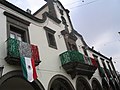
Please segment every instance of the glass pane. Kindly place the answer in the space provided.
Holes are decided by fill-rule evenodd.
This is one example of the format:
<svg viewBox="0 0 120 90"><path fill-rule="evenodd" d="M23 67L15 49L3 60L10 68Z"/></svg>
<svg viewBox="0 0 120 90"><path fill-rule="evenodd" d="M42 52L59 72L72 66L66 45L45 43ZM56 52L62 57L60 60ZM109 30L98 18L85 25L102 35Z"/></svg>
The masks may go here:
<svg viewBox="0 0 120 90"><path fill-rule="evenodd" d="M53 34L48 33L49 41L50 45L55 46L56 46L56 44L55 39Z"/></svg>
<svg viewBox="0 0 120 90"><path fill-rule="evenodd" d="M22 37L21 36L17 36L17 40L22 41Z"/></svg>
<svg viewBox="0 0 120 90"><path fill-rule="evenodd" d="M11 33L10 34L10 38L16 39L15 38L15 34Z"/></svg>

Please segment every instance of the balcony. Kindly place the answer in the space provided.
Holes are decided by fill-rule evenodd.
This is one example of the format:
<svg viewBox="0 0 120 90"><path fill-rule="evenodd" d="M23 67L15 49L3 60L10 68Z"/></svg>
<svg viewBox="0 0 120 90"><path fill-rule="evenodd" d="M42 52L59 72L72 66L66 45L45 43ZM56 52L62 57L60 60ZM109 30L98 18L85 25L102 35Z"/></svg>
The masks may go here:
<svg viewBox="0 0 120 90"><path fill-rule="evenodd" d="M93 65L91 60L90 57L85 56L79 52L77 51L67 51L65 52L61 54L60 53L60 58L62 66L68 74L70 74L72 79L75 78L76 75L84 75L88 77L90 79L94 73L97 67Z"/></svg>
<svg viewBox="0 0 120 90"><path fill-rule="evenodd" d="M23 42L16 40L17 39L8 38L7 42L6 40L7 44L7 56L5 58L6 62L12 65L20 65L20 50L19 46L20 48L20 43L24 43L27 45L22 48L24 51L23 53L29 55L27 54L32 55L30 56L34 59L36 67L38 64L39 66L40 61L41 62L39 58L39 56L38 47L34 45L33 45ZM30 47L30 51L27 50L26 47L27 49L29 45Z"/></svg>

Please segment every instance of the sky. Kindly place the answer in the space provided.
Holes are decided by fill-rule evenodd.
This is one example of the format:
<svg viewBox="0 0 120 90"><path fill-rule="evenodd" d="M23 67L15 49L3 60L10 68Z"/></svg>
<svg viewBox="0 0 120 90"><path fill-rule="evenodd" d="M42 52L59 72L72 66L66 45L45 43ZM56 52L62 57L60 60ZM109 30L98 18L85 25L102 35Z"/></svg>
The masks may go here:
<svg viewBox="0 0 120 90"><path fill-rule="evenodd" d="M119 71L120 73L120 34L117 33L120 32L120 0L59 0L63 5L65 8L70 10L70 18L71 18L74 29L80 33L83 37L86 42L90 47L94 46L94 49L99 52L108 57L112 57L114 62L114 64L118 72ZM40 7L46 3L44 0L7 0L20 8L24 10L26 10L29 8L32 12L33 13L39 9Z"/></svg>

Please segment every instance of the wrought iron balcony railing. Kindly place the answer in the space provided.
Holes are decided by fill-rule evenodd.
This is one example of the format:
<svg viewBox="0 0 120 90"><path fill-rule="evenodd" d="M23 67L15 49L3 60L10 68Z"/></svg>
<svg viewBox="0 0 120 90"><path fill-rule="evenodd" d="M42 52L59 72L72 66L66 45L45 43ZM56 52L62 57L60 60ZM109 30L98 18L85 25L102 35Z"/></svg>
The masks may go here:
<svg viewBox="0 0 120 90"><path fill-rule="evenodd" d="M60 57L62 65L64 65L71 62L78 62L85 63L84 58L82 54L76 51L67 51L65 52L61 54L60 53Z"/></svg>
<svg viewBox="0 0 120 90"><path fill-rule="evenodd" d="M66 71L67 73L71 75L72 78L75 78L76 75L85 75L89 77L87 78L91 78L97 67L93 65L91 60L90 57L85 56L79 52L77 51L67 51L65 52L61 54L60 53L60 58L62 66Z"/></svg>
<svg viewBox="0 0 120 90"><path fill-rule="evenodd" d="M8 63L14 65L20 65L20 48L19 48L21 43L25 43L27 45L22 48L24 51L23 53L26 54L31 54L31 57L34 58L36 67L38 64L39 66L40 61L38 47L35 45L30 44L16 40L17 39L8 38L7 42L6 40L7 44L7 57L6 55L5 59L7 62ZM29 45L31 49L29 50L31 51L27 51L26 47L27 48L29 48L26 46Z"/></svg>

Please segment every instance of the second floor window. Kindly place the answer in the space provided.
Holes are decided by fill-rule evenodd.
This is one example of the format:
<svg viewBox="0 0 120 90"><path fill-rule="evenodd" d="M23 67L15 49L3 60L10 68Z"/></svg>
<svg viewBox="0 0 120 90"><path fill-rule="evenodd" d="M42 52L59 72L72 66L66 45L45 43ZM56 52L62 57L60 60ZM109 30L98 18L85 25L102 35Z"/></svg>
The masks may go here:
<svg viewBox="0 0 120 90"><path fill-rule="evenodd" d="M71 32L70 34L67 29L62 31L61 30L61 34L65 37L64 38L66 44L67 50L73 50L78 51L76 43L77 38L74 34L74 33Z"/></svg>
<svg viewBox="0 0 120 90"><path fill-rule="evenodd" d="M11 38L16 39L20 41L26 42L30 42L29 41L28 37L29 39L28 35L29 37L28 33L28 29L26 29L22 28L17 25L14 24L14 25L8 22L8 38Z"/></svg>
<svg viewBox="0 0 120 90"><path fill-rule="evenodd" d="M56 41L55 38L54 33L55 35L55 31L47 27L44 27L45 31L46 29L46 34L48 42L49 47L56 49L57 49Z"/></svg>
<svg viewBox="0 0 120 90"><path fill-rule="evenodd" d="M29 43L29 38L28 27L30 23L29 22L22 19L14 15L12 15L9 13L6 12L4 13L7 17L7 32L8 36L7 34L8 38L18 39L17 40Z"/></svg>
<svg viewBox="0 0 120 90"><path fill-rule="evenodd" d="M23 41L23 39L21 34L16 32L10 31L10 38L16 39L20 41Z"/></svg>
<svg viewBox="0 0 120 90"><path fill-rule="evenodd" d="M77 51L78 50L75 42L74 44L68 42L69 51L70 50L76 50Z"/></svg>
<svg viewBox="0 0 120 90"><path fill-rule="evenodd" d="M30 24L31 23L17 16L12 14L5 11L4 14L6 16L7 22L7 37L10 38L16 39L20 41L29 42L29 38L28 27Z"/></svg>

